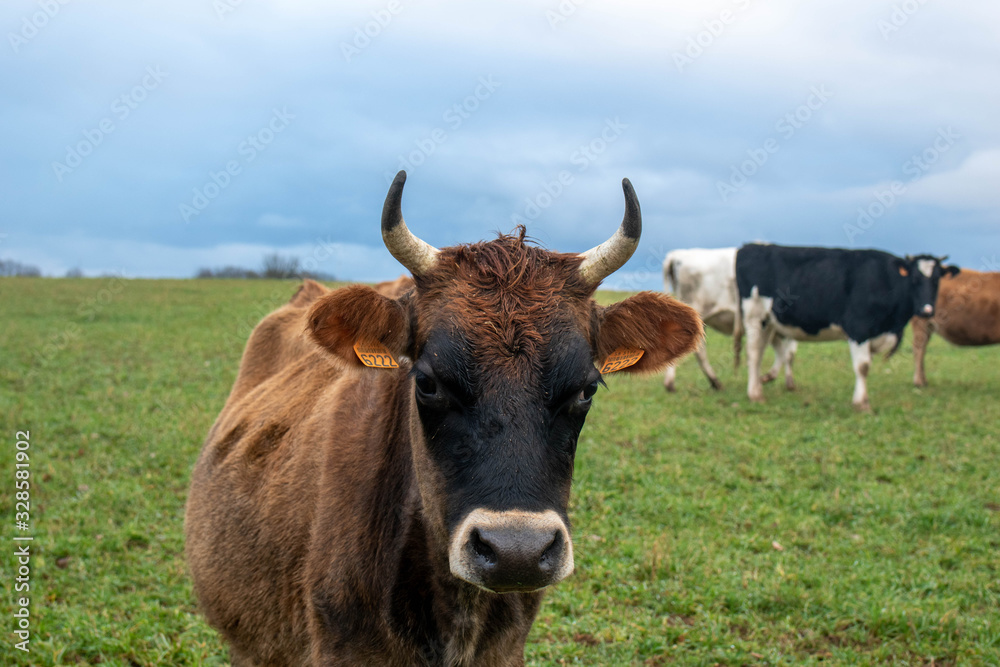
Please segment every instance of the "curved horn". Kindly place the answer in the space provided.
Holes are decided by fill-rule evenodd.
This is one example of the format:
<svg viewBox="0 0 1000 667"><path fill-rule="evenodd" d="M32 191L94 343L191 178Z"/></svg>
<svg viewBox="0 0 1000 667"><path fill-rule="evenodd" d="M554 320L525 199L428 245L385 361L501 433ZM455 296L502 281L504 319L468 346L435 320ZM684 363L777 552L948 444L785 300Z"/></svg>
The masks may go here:
<svg viewBox="0 0 1000 667"><path fill-rule="evenodd" d="M401 197L406 178L406 172L401 170L396 175L389 189L383 208L381 222L382 236L386 247L395 258L414 275L425 273L434 263L439 250L412 234L406 225L401 212Z"/></svg>
<svg viewBox="0 0 1000 667"><path fill-rule="evenodd" d="M595 285L624 265L632 255L637 247L641 233L641 214L638 199L628 178L624 178L622 182L626 206L622 224L612 237L603 243L582 254L583 260L579 270L587 284Z"/></svg>

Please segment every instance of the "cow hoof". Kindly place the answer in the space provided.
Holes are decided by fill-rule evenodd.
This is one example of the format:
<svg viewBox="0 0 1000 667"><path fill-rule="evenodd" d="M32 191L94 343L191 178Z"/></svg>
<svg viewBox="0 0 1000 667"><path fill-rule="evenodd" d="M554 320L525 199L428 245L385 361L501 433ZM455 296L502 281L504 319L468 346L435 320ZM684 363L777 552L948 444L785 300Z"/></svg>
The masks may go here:
<svg viewBox="0 0 1000 667"><path fill-rule="evenodd" d="M776 379L776 375L771 373L769 373L761 377L761 382L764 384L770 383Z"/></svg>
<svg viewBox="0 0 1000 667"><path fill-rule="evenodd" d="M676 391L675 385L672 383L668 384L664 384L664 388L668 393L675 393Z"/></svg>
<svg viewBox="0 0 1000 667"><path fill-rule="evenodd" d="M785 384L786 388L786 390L791 391L795 391L796 389L796 385L794 381L787 380Z"/></svg>
<svg viewBox="0 0 1000 667"><path fill-rule="evenodd" d="M710 378L709 381L713 389L718 391L723 389L723 385L718 379Z"/></svg>
<svg viewBox="0 0 1000 667"><path fill-rule="evenodd" d="M753 403L762 404L764 403L764 399L762 395L748 395L749 400Z"/></svg>
<svg viewBox="0 0 1000 667"><path fill-rule="evenodd" d="M851 403L855 411L861 413L872 413L872 409L869 401L867 399L860 403Z"/></svg>
<svg viewBox="0 0 1000 667"><path fill-rule="evenodd" d="M914 382L914 386L922 388L928 386L926 379L915 379Z"/></svg>

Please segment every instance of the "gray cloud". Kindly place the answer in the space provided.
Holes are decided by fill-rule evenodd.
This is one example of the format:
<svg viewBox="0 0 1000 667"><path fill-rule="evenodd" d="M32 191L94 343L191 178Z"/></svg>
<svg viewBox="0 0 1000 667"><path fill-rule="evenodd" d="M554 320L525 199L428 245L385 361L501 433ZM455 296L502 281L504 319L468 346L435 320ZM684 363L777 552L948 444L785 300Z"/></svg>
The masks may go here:
<svg viewBox="0 0 1000 667"><path fill-rule="evenodd" d="M397 269L380 245L378 218L387 178L403 163L411 175L403 202L413 229L437 246L485 238L524 219L535 238L559 250L585 250L609 235L621 216L620 178L628 175L636 186L647 222L641 254L626 267L629 286L658 288L659 275L646 280L648 256L676 247L734 245L748 240L883 247L893 252L934 251L974 266L982 254L998 254L996 183L1000 89L992 85L1000 51L992 30L1000 16L996 3L962 0L953 3L849 2L805 7L792 0L689 2L508 3L482 6L450 1L336 3L187 0L154 6L123 2L55 4L14 0L0 8L7 48L0 74L1 195L0 256L36 263L51 274L78 265L91 272L122 270L131 275L191 275L199 266L257 262L269 250L306 253L318 237L350 249L321 270L357 280L395 277ZM904 165L949 125L963 138L912 181ZM858 238L844 232L897 179L908 187ZM817 85L833 93L789 134L777 123L802 107ZM731 183L735 170L746 180L723 201L717 183ZM270 127L276 109L295 115L280 132ZM49 5L60 8L31 33L26 27ZM610 118L625 126L612 140L603 136ZM180 207L206 203L185 221ZM680 70L675 55L691 58Z"/></svg>

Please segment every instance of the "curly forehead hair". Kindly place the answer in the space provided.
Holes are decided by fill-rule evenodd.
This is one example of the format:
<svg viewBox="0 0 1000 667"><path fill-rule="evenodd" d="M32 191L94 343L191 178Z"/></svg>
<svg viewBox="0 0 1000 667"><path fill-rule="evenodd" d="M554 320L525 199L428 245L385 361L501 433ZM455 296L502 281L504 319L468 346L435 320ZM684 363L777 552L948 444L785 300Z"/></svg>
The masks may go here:
<svg viewBox="0 0 1000 667"><path fill-rule="evenodd" d="M477 346L483 354L496 354L502 357L533 355L545 332L553 326L555 318L566 311L559 305L565 302L586 303L597 288L583 280L578 270L583 258L579 254L551 252L534 244L525 236L525 227L519 226L512 235L500 234L496 240L443 248L433 269L415 278L418 299L436 303ZM424 315L418 306L421 324L426 324Z"/></svg>

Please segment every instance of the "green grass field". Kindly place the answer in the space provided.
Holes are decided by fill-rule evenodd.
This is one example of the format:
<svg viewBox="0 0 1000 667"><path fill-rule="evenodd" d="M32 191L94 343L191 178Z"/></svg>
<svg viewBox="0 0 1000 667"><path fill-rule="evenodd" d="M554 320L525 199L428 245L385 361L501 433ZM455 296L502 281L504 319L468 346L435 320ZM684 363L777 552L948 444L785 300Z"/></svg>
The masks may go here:
<svg viewBox="0 0 1000 667"><path fill-rule="evenodd" d="M710 333L709 352L726 390L712 392L692 359L680 365L676 395L665 394L660 377L611 377L598 395L580 440L572 507L577 573L550 591L526 649L529 665L807 665L811 664L1000 665L1000 347L958 349L936 339L928 352L928 389L913 388L909 338L894 359L875 361L869 387L875 414L854 414L850 405L853 377L846 343L802 344L796 365L799 390L789 394L778 382L766 387L767 405L750 405L745 396L745 371L733 372L730 340ZM294 292L293 282L61 280L0 278L0 471L0 507L4 521L1 665L226 665L224 644L197 614L183 556L183 511L190 469L235 376L243 345L253 324ZM14 496L15 433L30 429L31 511L31 653L13 650L15 557Z"/></svg>

